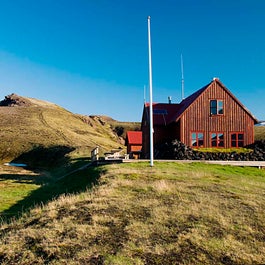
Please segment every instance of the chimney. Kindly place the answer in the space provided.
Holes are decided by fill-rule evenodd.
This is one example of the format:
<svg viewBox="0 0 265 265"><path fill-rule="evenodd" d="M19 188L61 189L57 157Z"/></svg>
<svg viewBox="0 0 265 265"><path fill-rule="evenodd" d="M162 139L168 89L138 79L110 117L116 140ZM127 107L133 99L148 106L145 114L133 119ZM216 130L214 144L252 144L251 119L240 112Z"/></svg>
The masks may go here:
<svg viewBox="0 0 265 265"><path fill-rule="evenodd" d="M168 103L171 104L172 102L172 97L170 96L168 96Z"/></svg>

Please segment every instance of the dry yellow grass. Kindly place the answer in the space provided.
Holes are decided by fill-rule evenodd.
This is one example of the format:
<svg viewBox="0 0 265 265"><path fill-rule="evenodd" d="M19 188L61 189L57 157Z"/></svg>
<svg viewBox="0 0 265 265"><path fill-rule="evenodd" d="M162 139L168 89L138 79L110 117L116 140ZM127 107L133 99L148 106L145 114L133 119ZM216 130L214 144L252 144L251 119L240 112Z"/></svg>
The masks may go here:
<svg viewBox="0 0 265 265"><path fill-rule="evenodd" d="M9 161L18 157L23 153L27 152L39 146L47 147L54 146L66 146L73 147L78 155L90 156L90 150L99 145L101 154L114 148L124 147L118 143L118 138L108 123L102 124L100 120L89 117L84 117L72 113L54 104L36 99L23 98L19 97L32 103L25 106L6 107L0 107L0 116L1 114L0 125L1 129L0 134L1 139L0 148L0 161Z"/></svg>
<svg viewBox="0 0 265 265"><path fill-rule="evenodd" d="M255 134L255 140L265 140L265 126L255 126L254 130Z"/></svg>
<svg viewBox="0 0 265 265"><path fill-rule="evenodd" d="M18 220L8 224L2 224L0 231L0 264L166 264L265 264L265 215L264 211L265 199L265 170L224 166L204 165L194 163L188 164L160 163L151 168L143 162L136 165L111 165L98 168L100 176L100 185L80 194L72 195L65 195L45 206L36 208ZM87 169L87 178L90 174L90 169Z"/></svg>

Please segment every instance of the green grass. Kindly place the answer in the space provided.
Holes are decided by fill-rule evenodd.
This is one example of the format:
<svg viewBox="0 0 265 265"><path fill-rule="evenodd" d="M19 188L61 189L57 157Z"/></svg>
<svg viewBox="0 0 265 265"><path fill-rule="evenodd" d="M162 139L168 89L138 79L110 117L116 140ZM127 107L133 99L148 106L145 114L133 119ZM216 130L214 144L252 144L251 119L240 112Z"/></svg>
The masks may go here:
<svg viewBox="0 0 265 265"><path fill-rule="evenodd" d="M11 206L16 205L20 201L28 197L32 191L38 189L41 184L41 180L40 176L36 173L32 171L14 167L4 166L0 166L0 202L1 200L0 209L0 213L8 210Z"/></svg>
<svg viewBox="0 0 265 265"><path fill-rule="evenodd" d="M195 148L194 150L202 152L219 153L233 153L231 152L240 153L248 153L254 150L246 148Z"/></svg>
<svg viewBox="0 0 265 265"><path fill-rule="evenodd" d="M88 159L82 158L78 159L71 159L67 165L49 168L49 170L35 171L30 169L26 169L4 166L0 167L1 172L0 177L0 197L1 201L0 210L0 218L7 220L20 215L36 205L44 204L54 199L63 194L68 194L80 192L85 190L95 183L98 176L96 169L92 168L89 169L90 178L86 178L84 175L84 171L75 171L90 162Z"/></svg>
<svg viewBox="0 0 265 265"><path fill-rule="evenodd" d="M14 205L24 198L25 198L34 190L38 188L39 188L39 186L35 184L23 183L18 183L12 180L8 180L0 184L0 199L1 203L0 208L0 212L2 212L10 208L10 206Z"/></svg>
<svg viewBox="0 0 265 265"><path fill-rule="evenodd" d="M265 199L265 171L254 168L249 168L213 165L198 163L157 163L151 168L148 163L119 164L90 168L61 180L58 186L67 187L68 191L53 201L34 208L28 213L8 224L4 222L0 229L0 264L7 264L195 264L263 264L265 260L265 215L264 211Z"/></svg>

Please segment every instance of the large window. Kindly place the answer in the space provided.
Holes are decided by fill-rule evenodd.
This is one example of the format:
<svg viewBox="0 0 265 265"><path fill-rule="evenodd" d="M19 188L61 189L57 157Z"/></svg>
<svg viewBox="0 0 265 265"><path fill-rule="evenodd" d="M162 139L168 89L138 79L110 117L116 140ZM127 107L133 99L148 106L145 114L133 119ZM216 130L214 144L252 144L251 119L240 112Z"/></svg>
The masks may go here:
<svg viewBox="0 0 265 265"><path fill-rule="evenodd" d="M231 133L231 147L243 147L244 145L244 134L241 132L237 132L235 133Z"/></svg>
<svg viewBox="0 0 265 265"><path fill-rule="evenodd" d="M204 134L201 132L192 132L191 135L191 146L194 147L203 147L204 145Z"/></svg>
<svg viewBox="0 0 265 265"><path fill-rule="evenodd" d="M216 132L212 133L211 134L211 147L224 147L224 133Z"/></svg>
<svg viewBox="0 0 265 265"><path fill-rule="evenodd" d="M223 106L223 100L211 100L210 103L210 114L213 115L222 115L224 113Z"/></svg>

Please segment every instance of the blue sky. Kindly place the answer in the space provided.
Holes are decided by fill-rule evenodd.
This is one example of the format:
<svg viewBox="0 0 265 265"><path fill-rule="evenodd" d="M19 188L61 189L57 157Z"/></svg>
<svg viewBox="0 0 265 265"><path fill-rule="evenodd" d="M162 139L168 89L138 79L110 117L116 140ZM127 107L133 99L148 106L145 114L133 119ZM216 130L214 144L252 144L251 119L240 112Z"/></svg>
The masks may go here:
<svg viewBox="0 0 265 265"><path fill-rule="evenodd" d="M148 102L148 61L147 16L151 15L152 56L153 68L153 102L167 102L167 97L171 96L174 103L181 101L181 72L180 57L183 53L186 97L211 81L213 77L219 77L226 87L260 120L265 120L265 0L158 0L154 1L134 0L0 0L0 98L12 93L45 100L55 103L74 113L89 115L96 114L107 115L121 121L140 121L144 99L144 86L146 86Z"/></svg>

